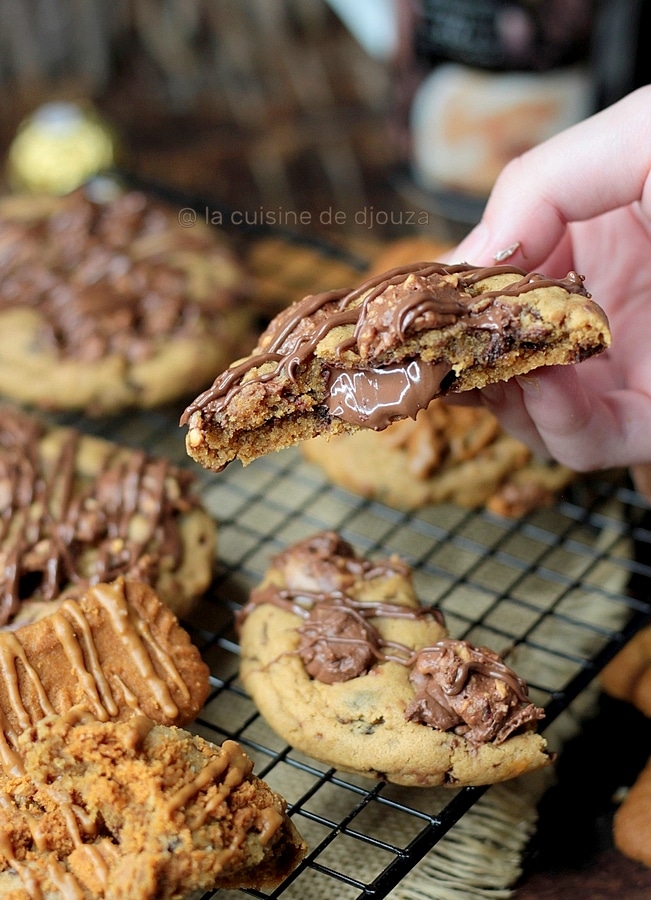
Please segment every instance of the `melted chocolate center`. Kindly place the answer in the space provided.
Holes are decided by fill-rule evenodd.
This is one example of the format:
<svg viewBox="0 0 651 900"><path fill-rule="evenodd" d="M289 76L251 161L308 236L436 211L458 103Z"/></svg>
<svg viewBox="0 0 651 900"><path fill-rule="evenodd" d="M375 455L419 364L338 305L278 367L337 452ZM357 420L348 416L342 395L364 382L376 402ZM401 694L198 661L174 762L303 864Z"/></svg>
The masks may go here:
<svg viewBox="0 0 651 900"><path fill-rule="evenodd" d="M382 428L398 417L412 416L439 393L441 381L451 371L447 362L430 368L421 364L414 371L406 372L406 366L384 367L375 359L390 347L423 330L439 328L462 321L467 329L502 330L519 310L499 303L499 297L516 297L541 287L559 286L571 293L586 294L581 276L571 271L564 280L549 279L513 266L476 267L428 262L400 267L369 279L353 290L331 291L309 296L280 313L271 323L251 356L218 376L212 386L193 401L182 414L180 425L187 424L193 413L210 407L212 414L218 415L242 387L244 378L253 370L268 365L268 371L249 376L244 383L268 383L284 372L292 380L298 368L313 357L320 342L339 326L354 326L353 335L340 341L334 350L337 357L352 349L359 354L359 363L343 372L331 369L329 407L330 413L351 422L373 428ZM513 283L494 291L485 291L476 296L472 290L478 283L493 275L514 275ZM404 398L414 385L419 386L419 396L405 409Z"/></svg>

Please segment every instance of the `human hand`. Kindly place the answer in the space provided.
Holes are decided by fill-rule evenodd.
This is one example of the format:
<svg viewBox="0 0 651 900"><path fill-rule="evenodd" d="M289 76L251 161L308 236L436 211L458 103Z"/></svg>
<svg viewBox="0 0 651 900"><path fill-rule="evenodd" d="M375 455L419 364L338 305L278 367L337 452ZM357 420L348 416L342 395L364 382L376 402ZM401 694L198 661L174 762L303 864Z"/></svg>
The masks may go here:
<svg viewBox="0 0 651 900"><path fill-rule="evenodd" d="M507 165L494 187L482 221L457 248L450 258L479 265L495 264L496 258L554 277L563 277L572 269L585 276L587 289L608 315L612 333L612 348L576 366L550 367L481 390L482 401L499 417L503 426L542 456L550 456L577 471L651 463L651 86L641 88L610 107L541 144ZM634 470L651 475L651 468Z"/></svg>

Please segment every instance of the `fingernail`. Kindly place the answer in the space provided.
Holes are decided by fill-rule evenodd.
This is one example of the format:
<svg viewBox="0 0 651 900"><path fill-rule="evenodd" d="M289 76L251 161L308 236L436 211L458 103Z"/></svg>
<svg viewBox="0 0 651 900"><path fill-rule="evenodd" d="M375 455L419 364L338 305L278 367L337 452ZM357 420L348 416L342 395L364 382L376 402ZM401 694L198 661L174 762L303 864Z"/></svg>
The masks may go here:
<svg viewBox="0 0 651 900"><path fill-rule="evenodd" d="M537 376L530 374L525 375L519 375L514 378L523 391L525 393L533 397L539 396L541 392L540 380Z"/></svg>
<svg viewBox="0 0 651 900"><path fill-rule="evenodd" d="M509 246L496 252L493 257L496 263L500 263L504 262L512 257L520 250L522 245L520 241L516 241Z"/></svg>

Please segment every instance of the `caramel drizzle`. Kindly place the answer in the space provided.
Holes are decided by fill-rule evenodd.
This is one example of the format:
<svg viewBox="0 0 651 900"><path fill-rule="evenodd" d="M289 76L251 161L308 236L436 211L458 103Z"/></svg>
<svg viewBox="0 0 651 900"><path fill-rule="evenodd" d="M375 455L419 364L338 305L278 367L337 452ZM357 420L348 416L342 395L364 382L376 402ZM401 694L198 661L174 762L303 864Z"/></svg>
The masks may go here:
<svg viewBox="0 0 651 900"><path fill-rule="evenodd" d="M427 320L429 327L441 327L467 314L471 327L473 306L503 296L515 297L536 289L557 286L569 292L589 296L583 286L583 277L574 272L569 272L565 279L554 279L513 266L472 267L466 264L448 265L432 262L421 262L395 268L368 279L355 289L329 291L311 295L296 303L274 319L261 339L266 341L264 349L259 346L251 356L220 374L211 387L198 396L186 409L179 420L181 426L188 423L192 415L210 404L216 414L222 411L245 383L268 383L284 372L294 382L297 368L315 354L319 342L334 328L345 325L355 325L353 336L339 343L334 352L339 356L357 345L365 324L368 305L388 288L402 284L411 273L424 278L435 276L456 276L461 290L456 299L439 296L434 289L417 291L402 300L394 312L390 328L400 339L421 320ZM488 290L475 297L467 291L489 277L505 274L517 276L513 283L498 290ZM300 324L328 306L333 307L325 319L310 332L295 333ZM271 370L264 373L259 372L244 382L247 373L271 363ZM476 327L487 327L487 321L477 318Z"/></svg>
<svg viewBox="0 0 651 900"><path fill-rule="evenodd" d="M216 789L193 820L191 827L196 829L205 824L231 794L251 776L253 765L240 746L235 741L224 741L218 757L207 762L192 780L168 796L164 808L170 820L170 832L173 832L173 815L191 803L202 792L215 785ZM64 822L66 831L75 850L83 853L94 870L95 877L104 891L108 883L112 861L119 857L119 849L106 839L91 843L85 842L84 837L95 838L98 832L97 822L75 803L67 791L61 789L56 782L49 784L39 782L38 787L56 803ZM43 865L38 861L21 862L16 856L16 850L6 832L0 829L0 856L16 872L31 900L43 900ZM86 891L80 882L55 854L49 854L45 864L46 874L52 884L66 900L84 900ZM279 809L268 807L253 812L261 846L267 845L284 822ZM38 852L51 849L51 835L45 832L39 818L22 809L21 814ZM246 839L247 833L244 828L236 829L229 845L215 852L222 867L226 865ZM154 723L144 717L135 716L130 722L139 743L145 740ZM88 721L88 713L74 709L61 718L63 722ZM0 790L0 808L11 810L16 808L13 798ZM24 762L21 756L20 774L24 774Z"/></svg>
<svg viewBox="0 0 651 900"><path fill-rule="evenodd" d="M130 656L136 668L148 686L152 699L167 718L173 720L179 715L179 709L173 698L167 681L158 674L153 662L154 658L173 684L180 688L183 697L189 697L189 690L171 656L155 640L151 632L128 604L121 582L108 585L99 585L92 589L93 596L106 612L110 627L120 641L121 651ZM82 689L90 711L101 722L118 715L119 707L99 658L90 627L82 608L75 601L66 601L50 619L54 634L63 648L71 668ZM23 674L37 694L42 714L36 720L58 712L52 705L46 693L38 671L38 659L31 663L20 641L18 632L0 632L0 673L7 692L9 706L18 723L18 733L9 727L7 712L0 710L0 762L8 773L15 769L18 735L34 724L22 703L20 682L16 662L20 663ZM130 706L127 687L123 685L126 701Z"/></svg>
<svg viewBox="0 0 651 900"><path fill-rule="evenodd" d="M0 488L8 493L7 503L0 516L0 558L4 563L0 581L0 626L7 623L18 610L26 588L20 585L23 579L41 579L34 593L45 601L53 600L68 584L76 585L80 589L92 582L109 581L135 569L138 579L156 582L159 558L170 556L174 568L180 564L182 545L177 518L180 511L197 503L188 492L193 476L175 468L165 460L150 458L142 451L122 451L118 448L106 454L95 478L86 485L75 470L81 436L71 430L62 441L57 457L46 467L38 457L38 445L44 434L42 427L18 411L2 408L0 424ZM167 496L166 482L174 478L179 488L177 500ZM83 558L93 553L92 574L82 571ZM146 573L139 564L149 547ZM132 526L135 519L140 527L137 536Z"/></svg>
<svg viewBox="0 0 651 900"><path fill-rule="evenodd" d="M119 713L119 707L112 694L110 686L100 662L99 656L92 635L92 629L77 602L66 600L57 616L65 621L63 612L72 627L72 635L68 635L69 641L64 645L67 649L72 645L72 654L78 661L79 666L76 670L95 715L101 721L105 721L107 717L116 717ZM74 636L80 650L83 646L83 655L74 649ZM83 662L84 658L88 660L91 675L86 670ZM155 645L152 639L150 649ZM93 592L97 595L97 587Z"/></svg>
<svg viewBox="0 0 651 900"><path fill-rule="evenodd" d="M93 594L109 616L113 630L121 639L124 650L129 654L137 669L149 686L158 706L168 718L174 719L180 712L173 699L167 682L157 675L149 650L155 646L151 633L142 620L136 617L132 609L127 602L123 592L115 591L112 585L99 585L94 588ZM155 654L165 661L167 670L175 673L177 682L182 680L170 655L157 646Z"/></svg>

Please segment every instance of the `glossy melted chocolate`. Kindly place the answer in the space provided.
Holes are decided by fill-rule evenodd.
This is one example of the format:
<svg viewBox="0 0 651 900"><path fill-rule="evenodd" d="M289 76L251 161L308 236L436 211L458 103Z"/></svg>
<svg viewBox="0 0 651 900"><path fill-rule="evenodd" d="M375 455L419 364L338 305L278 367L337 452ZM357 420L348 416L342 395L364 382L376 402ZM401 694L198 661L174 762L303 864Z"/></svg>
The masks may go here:
<svg viewBox="0 0 651 900"><path fill-rule="evenodd" d="M190 403L181 418L181 425L187 424L194 412L208 408L217 417L246 382L270 383L283 373L293 381L297 369L315 355L318 344L338 326L354 326L353 335L337 344L336 356L352 350L359 357L355 364L341 369L329 367L328 412L348 422L380 430L397 418L413 417L440 392L442 382L452 369L446 362L431 364L420 361L385 367L375 361L392 347L421 332L462 322L465 330L505 330L520 312L516 305L501 303L499 298L520 296L537 288L555 286L587 296L582 277L571 271L563 280L552 279L509 265L482 267L425 262L396 268L368 280L354 290L331 291L309 296L280 313L269 325L253 355L222 373L210 388ZM505 274L514 276L513 283L497 291L475 292L474 287L488 277ZM266 373L249 374L263 366L268 366Z"/></svg>

